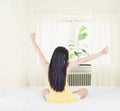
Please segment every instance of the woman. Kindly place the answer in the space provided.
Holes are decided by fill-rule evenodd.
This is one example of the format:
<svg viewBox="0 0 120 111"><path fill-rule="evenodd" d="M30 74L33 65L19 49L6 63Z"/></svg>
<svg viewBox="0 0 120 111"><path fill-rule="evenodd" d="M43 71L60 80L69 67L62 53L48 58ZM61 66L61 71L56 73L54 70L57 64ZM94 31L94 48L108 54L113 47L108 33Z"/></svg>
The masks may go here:
<svg viewBox="0 0 120 111"><path fill-rule="evenodd" d="M103 55L107 54L108 52L108 47L105 48L101 51L97 53L81 59L75 60L77 61L69 62L68 57L69 54L67 49L64 47L57 47L53 53L50 63L49 65L48 61L45 58L43 54L38 46L35 41L36 34L34 33L33 33L29 36L31 37L31 41L45 69L48 75L46 76L48 77L49 89L44 89L43 92L43 96L46 100L48 102L53 102L57 103L70 102L76 101L82 99L86 97L88 93L88 90L86 88L82 88L76 91L72 92L69 90L67 82L67 75L71 69L79 65L79 64L87 62Z"/></svg>

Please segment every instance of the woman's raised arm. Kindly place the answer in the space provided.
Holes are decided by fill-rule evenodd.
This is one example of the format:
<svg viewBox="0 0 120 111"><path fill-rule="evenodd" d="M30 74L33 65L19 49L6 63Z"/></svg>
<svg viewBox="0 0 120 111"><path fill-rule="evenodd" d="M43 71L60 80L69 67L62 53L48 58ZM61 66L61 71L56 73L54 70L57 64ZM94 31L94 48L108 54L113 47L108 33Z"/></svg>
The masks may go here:
<svg viewBox="0 0 120 111"><path fill-rule="evenodd" d="M79 65L79 64L87 62L97 58L108 53L108 47L106 47L99 52L95 54L88 56L84 58L82 58L72 62L70 62L68 68L70 69Z"/></svg>
<svg viewBox="0 0 120 111"><path fill-rule="evenodd" d="M45 67L49 65L48 61L46 60L42 52L37 44L35 40L36 36L36 33L32 33L31 35L30 33L30 38L33 46L39 57L44 67Z"/></svg>

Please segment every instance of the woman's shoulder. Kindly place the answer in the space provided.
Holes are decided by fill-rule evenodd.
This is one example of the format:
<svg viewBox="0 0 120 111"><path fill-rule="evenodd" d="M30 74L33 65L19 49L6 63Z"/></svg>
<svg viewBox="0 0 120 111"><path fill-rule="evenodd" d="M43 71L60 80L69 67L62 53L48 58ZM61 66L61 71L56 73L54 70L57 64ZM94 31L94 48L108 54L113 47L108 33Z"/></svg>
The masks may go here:
<svg viewBox="0 0 120 111"><path fill-rule="evenodd" d="M69 63L66 70L67 74L70 72L71 68L71 63Z"/></svg>

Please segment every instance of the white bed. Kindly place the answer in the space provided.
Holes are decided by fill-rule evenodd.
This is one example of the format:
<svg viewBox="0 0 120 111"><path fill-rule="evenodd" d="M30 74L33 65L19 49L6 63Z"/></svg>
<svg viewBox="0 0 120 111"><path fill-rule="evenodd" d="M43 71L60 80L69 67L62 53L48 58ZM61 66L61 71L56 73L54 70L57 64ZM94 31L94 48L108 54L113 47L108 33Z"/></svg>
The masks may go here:
<svg viewBox="0 0 120 111"><path fill-rule="evenodd" d="M97 87L89 86L91 87L87 87L89 91L89 92L88 96L84 99L77 102L71 103L57 104L59 103L48 103L43 99L42 94L43 87L24 87L18 88L0 95L0 111L120 111L120 87ZM76 86L74 87L70 87L71 90L75 90L81 88L81 87Z"/></svg>

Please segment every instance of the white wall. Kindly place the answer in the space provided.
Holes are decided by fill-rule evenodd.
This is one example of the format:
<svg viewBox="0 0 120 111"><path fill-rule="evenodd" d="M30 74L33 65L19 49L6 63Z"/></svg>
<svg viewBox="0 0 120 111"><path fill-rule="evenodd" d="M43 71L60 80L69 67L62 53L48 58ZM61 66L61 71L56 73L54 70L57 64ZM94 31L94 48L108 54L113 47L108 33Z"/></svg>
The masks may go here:
<svg viewBox="0 0 120 111"><path fill-rule="evenodd" d="M76 12L74 13L83 11L87 10L104 8L119 8L120 4L120 0L27 0L27 3L30 7L32 11L32 9L37 10L49 10L63 12L69 11L74 12Z"/></svg>
<svg viewBox="0 0 120 111"><path fill-rule="evenodd" d="M27 68L25 58L26 60L26 53L25 55L26 48L25 44L27 37L25 32L26 24L26 17L25 1L23 0L4 0L0 1L0 91L4 91L21 86L22 85L26 85L27 81L26 76L27 76L26 72Z"/></svg>

